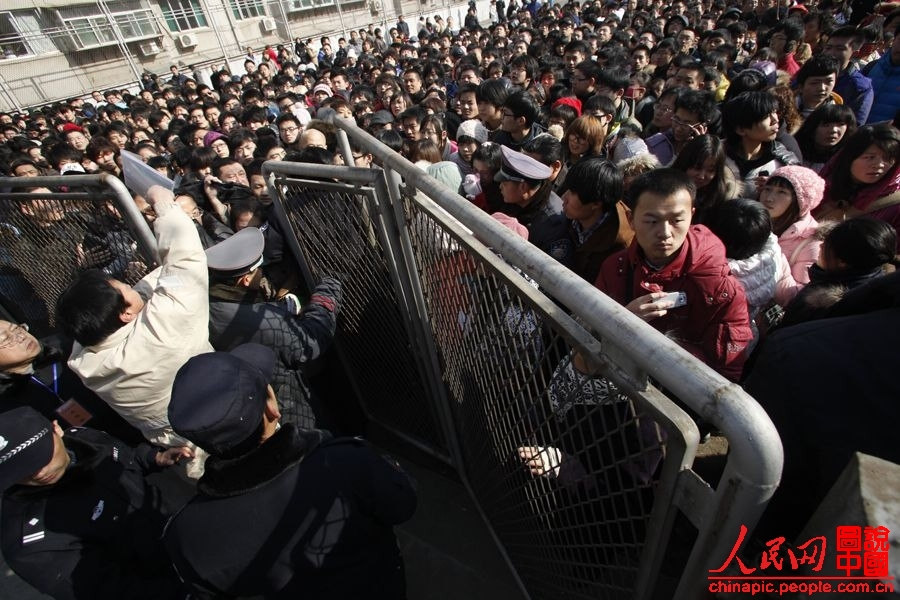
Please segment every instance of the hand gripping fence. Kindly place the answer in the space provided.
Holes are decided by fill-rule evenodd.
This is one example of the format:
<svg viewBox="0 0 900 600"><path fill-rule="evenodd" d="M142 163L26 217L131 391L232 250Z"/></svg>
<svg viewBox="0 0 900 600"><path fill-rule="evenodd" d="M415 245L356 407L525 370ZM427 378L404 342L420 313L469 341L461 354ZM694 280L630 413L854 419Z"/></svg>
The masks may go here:
<svg viewBox="0 0 900 600"><path fill-rule="evenodd" d="M266 162L264 170L283 230L310 287L323 275L337 275L344 283L344 304L336 347L369 418L456 468L518 579L524 595L531 598L696 598L703 594L708 570L722 564L742 523L752 529L779 482L783 460L781 442L769 418L756 401L596 289L348 121L335 119L344 163L353 165L347 135L382 166L370 169L277 162ZM713 486L693 470L699 438L696 424L681 407L687 407L726 436L729 448L725 470Z"/></svg>
<svg viewBox="0 0 900 600"><path fill-rule="evenodd" d="M50 333L55 326L55 307L57 298L80 270L98 267L114 278L134 284L159 262L155 239L127 189L118 178L108 175L67 175L62 176L0 178L0 302L7 313L19 322L28 322L32 333L40 337Z"/></svg>

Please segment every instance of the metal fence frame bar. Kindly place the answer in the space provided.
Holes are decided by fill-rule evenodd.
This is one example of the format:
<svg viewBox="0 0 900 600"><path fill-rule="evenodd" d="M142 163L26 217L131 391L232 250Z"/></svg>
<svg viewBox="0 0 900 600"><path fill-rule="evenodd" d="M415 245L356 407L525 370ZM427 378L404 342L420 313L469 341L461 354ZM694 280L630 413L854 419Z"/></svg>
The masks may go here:
<svg viewBox="0 0 900 600"><path fill-rule="evenodd" d="M383 207L386 213L391 213L388 219L392 225L392 234L405 265L403 276L398 272L398 276L408 290L410 303L415 305L415 314L412 318L414 335L413 343L418 345L421 352L418 357L421 361L426 383L431 388L432 398L437 399L434 416L443 432L451 463L458 468L462 465L462 455L452 417L449 413L446 392L441 380L437 348L431 333L431 327L424 322L428 315L420 282L417 278L409 276L414 260L414 254L403 212L403 198L400 176L390 168L383 171L383 179L391 205Z"/></svg>
<svg viewBox="0 0 900 600"><path fill-rule="evenodd" d="M284 231L293 231L277 190L278 184L301 180L306 185L315 185L324 189L339 187L346 192L346 183L365 186L362 191L367 192L367 210L372 210L377 217L373 226L382 248L387 267L407 330L408 342L417 346L418 351L411 354L425 386L434 394L440 393L435 388L433 366L424 358L432 353L425 344L424 327L420 321L421 312L411 305L415 301L409 278L400 275L406 272L405 267L396 263L400 252L397 248L400 228L396 226L391 207L394 201L383 201L378 198L392 199L391 186L387 184L384 173L379 169L349 167L305 164L281 161L267 161L263 166L263 174L269 186L271 197L275 199L275 217L279 219ZM449 445L456 437L450 434L446 417L434 403L429 403L429 408L446 441L450 456L385 422L372 413L364 400L365 394L354 377L349 378L361 402L361 406L368 419L375 422L400 438L441 461L451 465L456 460ZM300 266L307 284L311 286L316 283L302 250L294 236L289 235L288 242ZM348 367L349 363L338 337L336 341L336 349L344 365ZM310 177L321 178L331 176L345 184L314 181L309 181Z"/></svg>
<svg viewBox="0 0 900 600"><path fill-rule="evenodd" d="M615 340L633 359L634 365L648 374L692 408L700 417L716 426L728 438L730 450L724 472L715 493L713 514L689 515L699 527L699 532L676 593L676 598L692 598L702 589L707 571L719 557L727 556L733 542L732 534L742 525L753 528L780 481L784 453L777 431L762 407L739 386L728 381L640 319L569 270L485 215L482 211L380 143L349 120L335 118L334 123L363 146L385 166L403 175L407 184L421 190L438 205L473 231L476 236L512 262L524 268L539 284L576 313L602 339Z"/></svg>

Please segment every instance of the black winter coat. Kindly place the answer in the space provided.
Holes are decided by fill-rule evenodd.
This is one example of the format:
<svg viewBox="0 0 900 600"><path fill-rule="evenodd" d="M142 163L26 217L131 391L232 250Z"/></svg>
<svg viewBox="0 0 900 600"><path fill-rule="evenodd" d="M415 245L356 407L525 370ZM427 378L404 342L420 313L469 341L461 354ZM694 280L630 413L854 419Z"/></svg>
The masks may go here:
<svg viewBox="0 0 900 600"><path fill-rule="evenodd" d="M330 439L323 431L299 431L289 423L251 452L235 459L209 458L198 486L198 495L169 523L164 538L178 572L200 597L261 596L267 598L302 598L306 600L402 600L405 596L404 568L392 526L410 519L416 507L416 495L407 475L374 452L365 442L355 438Z"/></svg>
<svg viewBox="0 0 900 600"><path fill-rule="evenodd" d="M4 558L17 574L40 591L58 599L123 600L184 598L185 594L160 541L165 520L176 508L177 499L165 500L160 489L145 481L144 474L155 469L153 457L157 451L145 443L135 450L102 432L79 427L66 430L64 441L66 448L75 459L61 480L51 486L14 486L4 493L0 515L0 536Z"/></svg>
<svg viewBox="0 0 900 600"><path fill-rule="evenodd" d="M767 339L745 387L767 412L779 432L784 450L784 468L781 482L757 529L758 539L769 539L777 535L794 539L855 453L860 452L894 462L900 462L900 446L896 442L896 425L900 420L900 380L896 375L897 340L894 332L900 331L900 272L874 279L850 291L820 319L781 329Z"/></svg>
<svg viewBox="0 0 900 600"><path fill-rule="evenodd" d="M228 351L239 345L250 342L259 343L274 349L277 359L272 385L280 404L283 421L295 424L302 429L322 427L320 412L310 406L311 394L302 370L325 351L334 337L341 296L341 284L336 279L326 278L316 288L299 316L292 314L279 305L263 301L254 292L214 283L210 289L210 342L217 351Z"/></svg>

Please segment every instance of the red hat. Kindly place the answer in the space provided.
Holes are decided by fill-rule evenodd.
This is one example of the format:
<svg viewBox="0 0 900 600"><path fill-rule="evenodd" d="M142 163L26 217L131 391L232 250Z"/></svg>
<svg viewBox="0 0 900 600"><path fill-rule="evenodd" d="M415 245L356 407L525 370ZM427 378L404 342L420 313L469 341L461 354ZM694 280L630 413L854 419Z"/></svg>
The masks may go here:
<svg viewBox="0 0 900 600"><path fill-rule="evenodd" d="M580 100L574 97L562 97L557 100L552 104L551 108L561 105L566 105L570 106L576 110L576 116L581 116L582 108L582 104Z"/></svg>
<svg viewBox="0 0 900 600"><path fill-rule="evenodd" d="M805 6L801 4L798 4L788 8L788 13L795 11L800 12L806 15L809 11L806 6Z"/></svg>
<svg viewBox="0 0 900 600"><path fill-rule="evenodd" d="M66 123L63 127L63 132L66 133L73 131L84 132L83 128L73 123Z"/></svg>

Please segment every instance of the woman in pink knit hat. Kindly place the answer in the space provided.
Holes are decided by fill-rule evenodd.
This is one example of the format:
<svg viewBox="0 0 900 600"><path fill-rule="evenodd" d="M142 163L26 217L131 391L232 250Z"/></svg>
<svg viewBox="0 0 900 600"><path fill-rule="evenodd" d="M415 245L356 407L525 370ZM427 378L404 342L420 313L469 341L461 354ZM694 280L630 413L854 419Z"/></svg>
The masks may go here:
<svg viewBox="0 0 900 600"><path fill-rule="evenodd" d="M807 284L810 280L808 269L818 259L821 243L815 236L819 223L812 217L811 212L822 200L825 184L823 179L811 169L800 166L786 166L778 169L769 177L760 193L760 201L770 213L773 231L778 237L781 248L790 263L792 275L799 284Z"/></svg>

